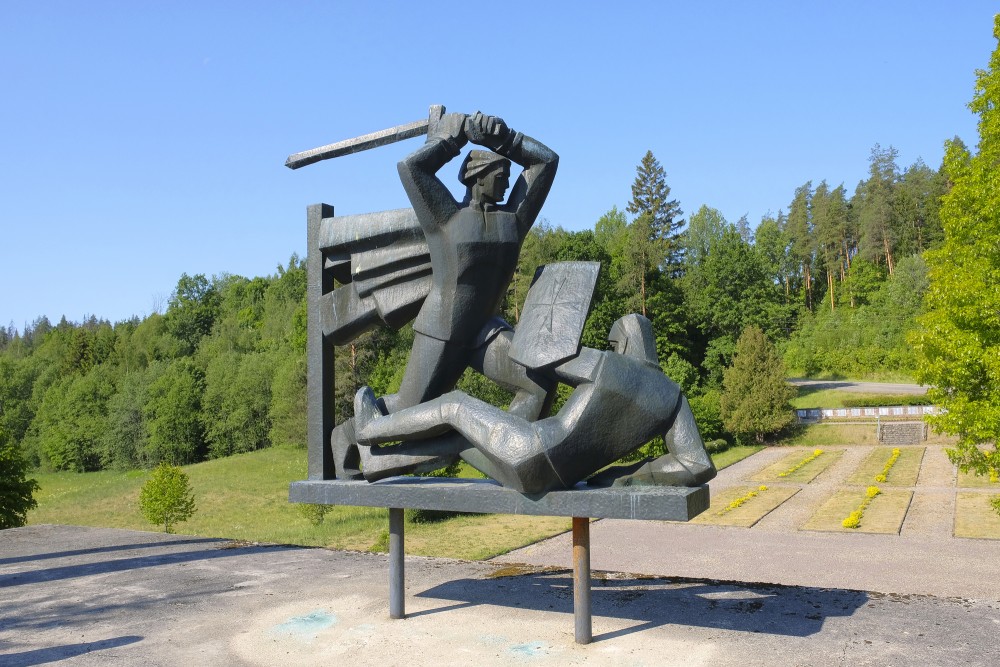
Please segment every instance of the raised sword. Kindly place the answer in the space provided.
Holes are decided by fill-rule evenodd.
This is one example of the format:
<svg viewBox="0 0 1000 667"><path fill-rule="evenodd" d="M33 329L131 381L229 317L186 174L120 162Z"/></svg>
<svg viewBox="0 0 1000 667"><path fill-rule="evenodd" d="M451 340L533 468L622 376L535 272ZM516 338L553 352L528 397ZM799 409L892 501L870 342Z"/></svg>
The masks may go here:
<svg viewBox="0 0 1000 667"><path fill-rule="evenodd" d="M355 153L393 143L425 134L432 130L445 112L444 105L431 105L427 120L420 120L371 133L290 155L286 160L285 166L294 169L324 160Z"/></svg>

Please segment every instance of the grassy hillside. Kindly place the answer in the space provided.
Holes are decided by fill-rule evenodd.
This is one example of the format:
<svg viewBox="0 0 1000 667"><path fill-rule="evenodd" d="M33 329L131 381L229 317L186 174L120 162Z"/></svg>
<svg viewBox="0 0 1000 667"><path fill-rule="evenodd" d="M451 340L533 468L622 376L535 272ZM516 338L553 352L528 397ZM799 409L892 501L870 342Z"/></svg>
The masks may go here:
<svg viewBox="0 0 1000 667"><path fill-rule="evenodd" d="M306 452L295 448L273 448L186 466L198 508L194 516L177 527L179 533L209 537L361 550L383 543L387 525L387 510L375 508L333 507L320 527L311 525L287 499L289 482L306 478ZM137 506L138 491L149 474L143 471L88 473L35 473L41 488L36 497L40 506L29 514L29 524L53 523L147 530L158 530L143 519ZM407 529L407 553L474 559L490 557L569 529L569 518L506 516L463 516L436 523L410 524Z"/></svg>
<svg viewBox="0 0 1000 667"><path fill-rule="evenodd" d="M384 550L387 528L387 509L334 506L320 526L313 526L287 498L289 482L306 478L306 451L299 448L272 448L186 466L197 504L195 516L177 527L177 532L190 535L357 550ZM29 524L68 524L156 531L155 527L144 521L138 510L138 491L149 474L145 471L102 471L90 473L34 473L42 489L36 495L39 507L28 514ZM466 515L431 523L408 523L405 548L409 554L474 559L488 558L570 529L570 518L505 515ZM716 464L722 468L758 450L749 446L722 453Z"/></svg>

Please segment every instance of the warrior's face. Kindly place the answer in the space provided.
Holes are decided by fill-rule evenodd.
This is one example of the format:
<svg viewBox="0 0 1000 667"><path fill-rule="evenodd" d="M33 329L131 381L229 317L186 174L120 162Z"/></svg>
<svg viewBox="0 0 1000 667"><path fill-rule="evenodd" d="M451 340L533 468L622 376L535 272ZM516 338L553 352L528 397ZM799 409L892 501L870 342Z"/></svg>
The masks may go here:
<svg viewBox="0 0 1000 667"><path fill-rule="evenodd" d="M492 203L498 203L503 200L506 192L509 186L510 168L508 164L500 163L498 168L491 171L479 179L479 183L483 198Z"/></svg>

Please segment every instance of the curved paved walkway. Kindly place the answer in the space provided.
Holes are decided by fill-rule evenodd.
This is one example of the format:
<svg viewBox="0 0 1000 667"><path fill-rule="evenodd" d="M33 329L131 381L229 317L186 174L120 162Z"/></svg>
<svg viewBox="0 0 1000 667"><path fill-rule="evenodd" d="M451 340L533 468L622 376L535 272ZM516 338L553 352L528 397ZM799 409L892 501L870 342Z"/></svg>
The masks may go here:
<svg viewBox="0 0 1000 667"><path fill-rule="evenodd" d="M899 535L803 531L798 529L858 466L873 448L869 446L848 446L842 458L751 528L602 519L591 526L592 569L641 574L839 588L891 594L916 594L1000 601L1000 540L963 539L952 536L956 493L954 469L941 446L927 445L910 508ZM495 562L564 567L571 566L571 538L567 533L496 558ZM714 494L729 486L745 485L749 477L788 454L788 448L769 448L724 470L710 484Z"/></svg>

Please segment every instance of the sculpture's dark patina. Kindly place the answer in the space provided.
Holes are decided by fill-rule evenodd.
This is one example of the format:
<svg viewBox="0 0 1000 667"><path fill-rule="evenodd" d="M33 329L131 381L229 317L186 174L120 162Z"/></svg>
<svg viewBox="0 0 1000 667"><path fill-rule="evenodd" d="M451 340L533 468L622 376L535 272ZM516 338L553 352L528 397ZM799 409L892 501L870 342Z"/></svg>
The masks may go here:
<svg viewBox="0 0 1000 667"><path fill-rule="evenodd" d="M559 157L543 144L509 127L495 115L447 113L435 106L427 123L427 142L398 164L399 175L414 209L331 220L322 235L325 268L342 286L324 290L319 302L321 327L326 341L341 345L379 323L397 327L413 319L414 340L399 392L378 398L369 391L359 392L356 407L365 424L347 418L328 432L331 459L337 479L374 479L441 468L460 457L509 488L532 494L571 486L659 435L665 437L669 453L656 460L608 470L592 479L594 485L700 485L715 475L686 402L677 386L659 371L651 327L647 319L632 315L617 321L609 337L615 353L580 347L579 340L599 269L595 263L553 265L540 272L528 295L517 333L496 315L517 265L521 244L538 215L554 178ZM506 412L452 389L468 366L515 393ZM436 174L470 142L491 150L471 150L463 160L458 178L467 189L463 201L457 201ZM559 382L576 388L568 402L556 417L545 418ZM505 202L512 162L524 168ZM314 162L327 147L302 154Z"/></svg>
<svg viewBox="0 0 1000 667"><path fill-rule="evenodd" d="M682 391L658 367L651 324L644 317L629 314L616 322L609 333L610 351L581 347L581 336L597 280L598 262L566 262L538 268L516 330L496 315L515 271L522 243L538 215L554 179L558 158L551 149L487 114L448 114L435 105L426 119L290 156L285 165L293 168L428 133L426 143L397 165L412 208L336 218L332 207L321 203L308 210L308 416L309 480L291 483L291 501L390 507L390 617L403 618L403 508L573 516L575 637L582 644L590 641L588 516L688 520L709 507L707 481L716 475ZM355 396L355 418L335 420L333 350L375 326L399 327L413 321L414 339L399 392L378 398L366 387ZM505 411L453 389L468 367L514 393ZM461 458L496 481L398 477L444 467ZM463 159L458 177L467 193L457 202L437 174L468 142L480 146ZM661 435L669 452L656 459L604 468ZM573 387L571 397L554 417L547 416L559 383ZM523 168L506 200L512 163Z"/></svg>
<svg viewBox="0 0 1000 667"><path fill-rule="evenodd" d="M697 486L714 477L715 469L700 439L692 413L678 386L663 374L655 360L655 347L648 319L631 314L616 322L609 336L615 351L605 352L584 347L575 357L544 371L547 377L576 388L558 415L532 422L457 391L384 416L369 388L360 389L355 400L356 429L366 478L373 481L412 470L411 457L423 455L428 447L441 457L446 443L421 441L456 430L474 450L458 441L459 455L505 486L532 495L558 488L570 488L593 472L611 464L658 435L664 437L669 453L651 461L606 470L590 481L597 485L656 485ZM370 445L412 439L397 446L378 448Z"/></svg>
<svg viewBox="0 0 1000 667"><path fill-rule="evenodd" d="M444 114L430 130L426 144L398 164L400 177L423 235L431 275L420 273L422 301L414 322L415 337L399 392L380 399L387 412L413 407L453 389L468 365L518 392L510 410L528 419L535 419L544 411L548 388L537 385L524 372L503 360L495 367L482 349L494 332L509 326L494 318L515 270L522 242L535 221L554 178L559 157L537 141L509 128L500 118L480 114ZM330 435L334 462L338 478L360 478L353 423L346 421ZM468 189L464 200L458 203L436 173L470 141L493 151L472 150L461 165L460 180ZM502 203L508 186L511 160L524 168L506 202ZM401 291L415 295L415 287L397 280L387 282L383 292ZM412 469L445 466L451 459L432 457ZM409 266L409 273L399 277L409 283L416 272ZM385 253L395 262L399 254Z"/></svg>

